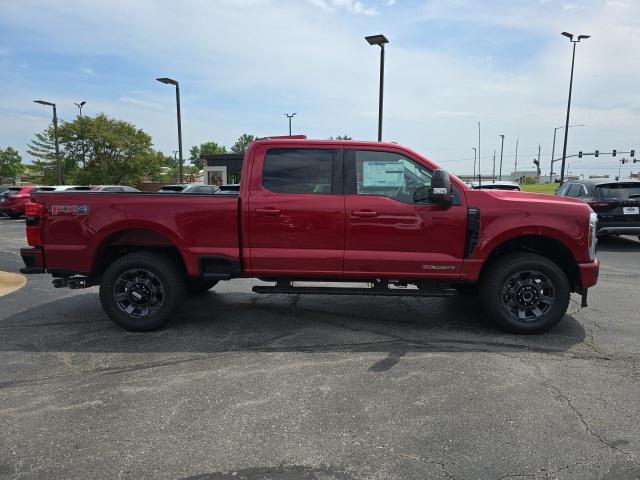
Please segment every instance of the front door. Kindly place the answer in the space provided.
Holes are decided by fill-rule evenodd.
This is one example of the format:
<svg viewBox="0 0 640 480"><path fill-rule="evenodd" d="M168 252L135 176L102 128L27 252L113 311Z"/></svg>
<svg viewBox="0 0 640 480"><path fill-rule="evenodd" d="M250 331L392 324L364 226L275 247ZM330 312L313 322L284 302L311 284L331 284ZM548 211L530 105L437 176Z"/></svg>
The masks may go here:
<svg viewBox="0 0 640 480"><path fill-rule="evenodd" d="M344 271L345 277L422 278L443 278L455 279L460 275L463 263L467 213L459 194L455 192L453 205L447 207L426 202L414 203L413 194L418 187L431 185L431 169L418 159L412 159L391 150L386 151L380 150L345 150L345 192L346 228Z"/></svg>
<svg viewBox="0 0 640 480"><path fill-rule="evenodd" d="M256 152L251 179L251 193L249 201L249 240L251 268L254 275L267 276L271 274L311 277L341 277L343 268L345 212L342 191L342 155L340 149L328 148L266 148Z"/></svg>

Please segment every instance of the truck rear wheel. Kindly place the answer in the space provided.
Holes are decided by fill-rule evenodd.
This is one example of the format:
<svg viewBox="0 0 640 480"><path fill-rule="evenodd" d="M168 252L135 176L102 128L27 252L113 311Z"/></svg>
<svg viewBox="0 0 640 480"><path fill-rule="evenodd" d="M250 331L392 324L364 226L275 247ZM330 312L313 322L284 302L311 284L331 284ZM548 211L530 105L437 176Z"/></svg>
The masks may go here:
<svg viewBox="0 0 640 480"><path fill-rule="evenodd" d="M480 287L481 299L486 312L505 330L515 333L541 333L555 326L564 316L568 307L570 295L569 281L563 271L554 263L545 257L528 253L517 253L500 258L484 272Z"/></svg>
<svg viewBox="0 0 640 480"><path fill-rule="evenodd" d="M161 328L176 312L185 297L185 284L184 275L172 261L165 256L150 252L135 252L122 257L111 264L103 274L100 284L100 300L103 308L110 319L123 328L134 331L148 331Z"/></svg>

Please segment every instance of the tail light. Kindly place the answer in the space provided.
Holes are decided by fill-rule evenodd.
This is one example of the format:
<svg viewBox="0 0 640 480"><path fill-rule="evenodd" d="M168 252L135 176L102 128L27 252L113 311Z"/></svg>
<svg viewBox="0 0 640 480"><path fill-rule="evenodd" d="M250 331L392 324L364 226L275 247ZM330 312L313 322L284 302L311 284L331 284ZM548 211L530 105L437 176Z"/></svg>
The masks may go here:
<svg viewBox="0 0 640 480"><path fill-rule="evenodd" d="M588 245L589 258L591 262L594 260L596 255L597 237L597 223L598 221L597 214L591 211L589 219Z"/></svg>
<svg viewBox="0 0 640 480"><path fill-rule="evenodd" d="M593 210L597 212L599 211L603 211L611 209L614 205L614 202L610 201L589 201L587 202Z"/></svg>
<svg viewBox="0 0 640 480"><path fill-rule="evenodd" d="M31 246L40 246L44 244L43 235L43 226L45 209L43 205L39 203L30 202L25 205L26 229L27 242Z"/></svg>

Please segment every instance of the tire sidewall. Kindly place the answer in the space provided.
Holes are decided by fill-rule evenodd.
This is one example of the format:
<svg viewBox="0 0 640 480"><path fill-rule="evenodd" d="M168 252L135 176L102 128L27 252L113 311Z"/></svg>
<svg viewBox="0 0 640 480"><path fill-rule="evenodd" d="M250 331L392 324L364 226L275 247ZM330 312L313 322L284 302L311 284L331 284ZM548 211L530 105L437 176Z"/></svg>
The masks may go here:
<svg viewBox="0 0 640 480"><path fill-rule="evenodd" d="M483 303L486 311L500 326L511 332L518 333L541 333L553 327L563 318L569 304L570 292L569 282L565 274L557 265L546 258L533 254L515 254L504 257L496 262L484 277L481 290ZM552 282L555 292L555 300L550 310L538 319L526 321L517 320L505 309L502 303L502 290L507 280L520 271L531 270L538 271L546 276Z"/></svg>
<svg viewBox="0 0 640 480"><path fill-rule="evenodd" d="M171 319L184 299L184 279L175 265L166 257L159 254L133 253L119 259L112 263L103 274L100 284L100 299L103 308L111 320L122 328L134 331L147 331L160 328ZM115 283L119 276L129 270L138 268L148 270L156 276L163 287L164 303L153 315L145 318L134 318L121 310L113 299Z"/></svg>

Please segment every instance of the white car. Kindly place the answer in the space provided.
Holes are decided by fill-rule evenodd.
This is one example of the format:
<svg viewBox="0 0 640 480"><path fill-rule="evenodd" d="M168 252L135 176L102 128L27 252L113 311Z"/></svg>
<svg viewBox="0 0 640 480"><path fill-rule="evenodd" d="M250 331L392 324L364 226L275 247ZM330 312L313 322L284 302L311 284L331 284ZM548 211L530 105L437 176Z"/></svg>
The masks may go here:
<svg viewBox="0 0 640 480"><path fill-rule="evenodd" d="M475 189L497 189L502 190L521 191L520 187L517 183L510 181L484 181L480 184L479 182L471 182L471 187Z"/></svg>

